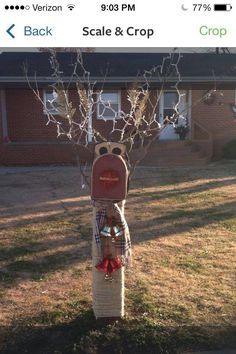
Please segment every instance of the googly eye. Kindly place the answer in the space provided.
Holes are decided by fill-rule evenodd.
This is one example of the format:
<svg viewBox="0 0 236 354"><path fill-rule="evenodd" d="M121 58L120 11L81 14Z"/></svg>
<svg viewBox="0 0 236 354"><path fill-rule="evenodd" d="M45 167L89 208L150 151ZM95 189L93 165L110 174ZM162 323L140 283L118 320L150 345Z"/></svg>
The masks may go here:
<svg viewBox="0 0 236 354"><path fill-rule="evenodd" d="M108 153L108 151L106 147L101 147L99 150L99 154L102 155Z"/></svg>
<svg viewBox="0 0 236 354"><path fill-rule="evenodd" d="M116 147L112 149L112 153L117 155L121 155L122 152L120 148Z"/></svg>

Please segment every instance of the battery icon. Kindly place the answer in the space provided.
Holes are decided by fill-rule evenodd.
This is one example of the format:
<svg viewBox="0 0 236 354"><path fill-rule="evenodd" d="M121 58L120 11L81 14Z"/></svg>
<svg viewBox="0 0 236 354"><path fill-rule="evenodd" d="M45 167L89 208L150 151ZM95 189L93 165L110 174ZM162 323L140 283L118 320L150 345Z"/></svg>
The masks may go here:
<svg viewBox="0 0 236 354"><path fill-rule="evenodd" d="M232 5L230 4L214 4L214 11L230 11L232 9Z"/></svg>

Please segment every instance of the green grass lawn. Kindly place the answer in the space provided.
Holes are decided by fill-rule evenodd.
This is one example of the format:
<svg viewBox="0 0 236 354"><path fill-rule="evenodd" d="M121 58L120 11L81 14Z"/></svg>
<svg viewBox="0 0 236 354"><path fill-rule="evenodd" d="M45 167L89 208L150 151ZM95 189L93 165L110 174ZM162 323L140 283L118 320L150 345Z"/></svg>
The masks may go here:
<svg viewBox="0 0 236 354"><path fill-rule="evenodd" d="M122 320L109 323L94 319L91 307L91 208L88 195L79 189L78 174L74 168L62 167L56 174L53 170L1 176L0 185L1 199L0 212L2 216L0 222L0 353L38 353L125 354L134 353L171 354L200 349L236 348L235 296L236 284L235 274L236 216L236 162L222 162L199 169L149 169L139 168L133 178L126 206L126 214L132 238L133 248L133 267L126 274L126 317Z"/></svg>

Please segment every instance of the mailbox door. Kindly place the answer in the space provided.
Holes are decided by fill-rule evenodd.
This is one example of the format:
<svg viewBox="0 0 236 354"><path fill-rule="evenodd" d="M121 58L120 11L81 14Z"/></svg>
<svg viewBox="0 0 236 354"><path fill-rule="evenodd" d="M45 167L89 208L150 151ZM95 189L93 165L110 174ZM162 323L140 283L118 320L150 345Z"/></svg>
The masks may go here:
<svg viewBox="0 0 236 354"><path fill-rule="evenodd" d="M127 190L128 172L126 164L124 160L121 156L110 154L106 154L99 157L94 161L92 170L91 181L91 198L97 200L103 200L120 201L126 199L127 194Z"/></svg>

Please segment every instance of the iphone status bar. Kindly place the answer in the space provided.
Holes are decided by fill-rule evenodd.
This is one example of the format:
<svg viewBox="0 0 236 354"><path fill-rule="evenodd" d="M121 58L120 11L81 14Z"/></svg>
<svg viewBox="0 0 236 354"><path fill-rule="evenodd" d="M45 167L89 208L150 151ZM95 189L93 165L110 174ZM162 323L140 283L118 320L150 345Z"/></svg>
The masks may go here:
<svg viewBox="0 0 236 354"><path fill-rule="evenodd" d="M1 22L0 26L2 47L20 46L29 47L37 45L49 46L67 46L76 47L101 46L111 47L115 46L130 47L190 47L194 46L205 47L214 46L227 47L235 45L236 32L234 14L234 6L230 3L196 3L185 1L168 0L164 2L135 0L135 2L115 1L96 1L90 2L84 0L60 3L55 0L45 3L28 2L24 3L14 2L4 3L0 6Z"/></svg>

